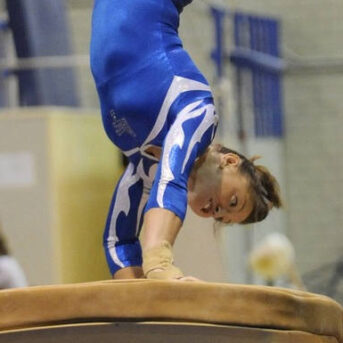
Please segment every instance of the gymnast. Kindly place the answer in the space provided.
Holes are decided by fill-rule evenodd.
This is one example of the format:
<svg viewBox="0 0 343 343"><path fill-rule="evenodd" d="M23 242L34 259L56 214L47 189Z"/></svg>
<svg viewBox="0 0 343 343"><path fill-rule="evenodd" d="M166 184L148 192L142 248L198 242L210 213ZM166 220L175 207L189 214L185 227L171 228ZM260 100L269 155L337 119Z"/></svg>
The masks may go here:
<svg viewBox="0 0 343 343"><path fill-rule="evenodd" d="M184 220L188 203L196 214L203 217L211 217L223 223L251 223L263 220L271 208L281 206L278 184L265 167L255 165L253 161L234 151L217 144L212 144L218 120L210 88L206 80L183 47L178 35L179 17L183 8L193 0L95 0L92 19L91 58L91 68L99 96L104 127L109 138L127 156L129 163L116 187L110 207L103 238L106 257L110 271L115 279L134 278L190 280L173 263L172 247Z"/></svg>

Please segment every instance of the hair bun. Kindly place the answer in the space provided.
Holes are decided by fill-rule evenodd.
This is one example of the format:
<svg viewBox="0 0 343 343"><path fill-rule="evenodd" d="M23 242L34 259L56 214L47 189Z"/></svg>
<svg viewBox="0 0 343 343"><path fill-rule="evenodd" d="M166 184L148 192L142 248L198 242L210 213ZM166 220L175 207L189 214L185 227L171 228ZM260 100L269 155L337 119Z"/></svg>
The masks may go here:
<svg viewBox="0 0 343 343"><path fill-rule="evenodd" d="M249 161L253 163L257 160L261 158L263 156L257 155L252 156L249 160Z"/></svg>

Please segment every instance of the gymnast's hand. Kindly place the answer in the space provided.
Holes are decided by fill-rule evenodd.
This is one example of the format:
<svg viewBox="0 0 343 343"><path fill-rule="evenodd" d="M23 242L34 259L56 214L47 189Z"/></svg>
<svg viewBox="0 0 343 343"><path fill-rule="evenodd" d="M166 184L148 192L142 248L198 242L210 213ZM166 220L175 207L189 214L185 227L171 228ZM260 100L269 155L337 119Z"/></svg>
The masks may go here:
<svg viewBox="0 0 343 343"><path fill-rule="evenodd" d="M191 276L185 276L176 280L179 281L192 281L190 282L197 281L201 281L201 280L195 277Z"/></svg>
<svg viewBox="0 0 343 343"><path fill-rule="evenodd" d="M180 281L192 282L197 281L201 281L201 280L195 277L191 276L183 276L183 275L179 268L176 267L172 265L171 268L162 269L160 268L152 270L151 271L147 273L146 278L149 279L163 280ZM179 276L181 272L182 276Z"/></svg>
<svg viewBox="0 0 343 343"><path fill-rule="evenodd" d="M143 270L144 276L148 279L164 280L187 281L200 281L196 278L191 276L185 276L180 269L176 267L173 263L173 257L170 243L167 241L163 241L158 245L153 248L147 250L143 252Z"/></svg>

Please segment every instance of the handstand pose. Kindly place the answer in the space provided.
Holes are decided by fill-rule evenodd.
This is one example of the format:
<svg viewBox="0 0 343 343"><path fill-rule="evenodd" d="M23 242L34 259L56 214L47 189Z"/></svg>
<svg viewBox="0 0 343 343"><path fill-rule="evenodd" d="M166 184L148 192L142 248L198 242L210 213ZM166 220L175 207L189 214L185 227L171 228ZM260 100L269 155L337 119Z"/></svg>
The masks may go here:
<svg viewBox="0 0 343 343"><path fill-rule="evenodd" d="M183 7L192 0L96 0L93 13L91 49L91 66L100 100L104 128L110 139L129 158L129 165L117 185L111 204L104 234L104 247L110 270L114 278L133 278L142 277L164 279L186 279L178 268L174 266L171 248L180 229L185 216L188 202L195 213L204 217L212 217L224 223L248 223L263 220L272 206L280 207L277 182L265 168L257 166L243 156L220 145L211 145L218 121L210 88L206 80L183 48L178 34L179 16Z"/></svg>

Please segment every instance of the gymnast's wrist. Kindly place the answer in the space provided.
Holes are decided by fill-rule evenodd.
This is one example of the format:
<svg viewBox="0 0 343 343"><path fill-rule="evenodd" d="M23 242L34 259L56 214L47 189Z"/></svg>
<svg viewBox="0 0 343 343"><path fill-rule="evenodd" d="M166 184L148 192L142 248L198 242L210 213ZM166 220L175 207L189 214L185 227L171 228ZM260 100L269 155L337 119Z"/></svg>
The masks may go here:
<svg viewBox="0 0 343 343"><path fill-rule="evenodd" d="M179 279L184 276L181 270L175 266L174 267L173 260L172 249L170 243L167 241L162 241L160 244L143 252L143 270L144 276L148 279L168 280L169 279Z"/></svg>

